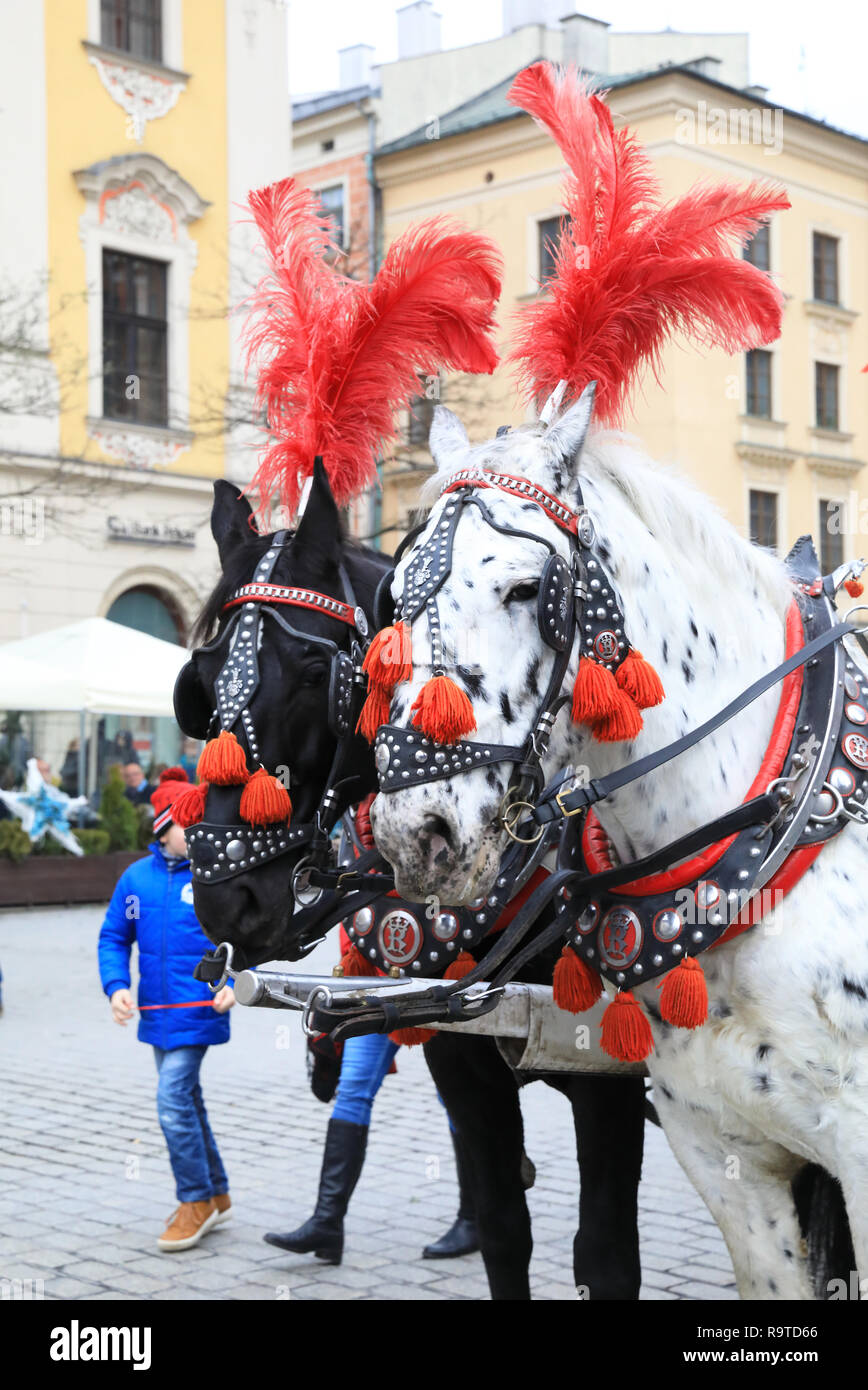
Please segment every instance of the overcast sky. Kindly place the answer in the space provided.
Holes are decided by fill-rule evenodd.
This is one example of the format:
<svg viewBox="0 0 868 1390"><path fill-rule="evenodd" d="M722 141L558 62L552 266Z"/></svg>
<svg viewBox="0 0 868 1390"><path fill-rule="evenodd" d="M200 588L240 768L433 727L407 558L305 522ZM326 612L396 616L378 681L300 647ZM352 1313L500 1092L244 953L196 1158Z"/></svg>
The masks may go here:
<svg viewBox="0 0 868 1390"><path fill-rule="evenodd" d="M580 11L609 22L613 29L653 31L669 27L687 32L747 32L750 36L751 82L769 87L769 99L868 137L868 6L855 0L728 0L725 6L698 5L697 0L607 0L598 4L581 2ZM397 58L395 0L289 0L290 86L293 96L338 87L337 48L361 42L373 44L378 62ZM450 48L495 37L501 33L501 0L437 0L436 8L442 16L443 48ZM569 0L565 0L564 13L570 12Z"/></svg>

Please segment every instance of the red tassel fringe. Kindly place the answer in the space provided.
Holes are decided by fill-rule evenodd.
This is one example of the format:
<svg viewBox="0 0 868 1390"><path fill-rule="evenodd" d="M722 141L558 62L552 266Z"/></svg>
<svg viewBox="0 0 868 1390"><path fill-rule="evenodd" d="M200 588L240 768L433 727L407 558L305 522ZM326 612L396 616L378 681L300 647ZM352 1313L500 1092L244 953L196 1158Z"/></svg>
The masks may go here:
<svg viewBox="0 0 868 1390"><path fill-rule="evenodd" d="M553 998L556 1005L566 1011L576 1014L590 1009L603 993L602 981L598 973L577 955L570 945L566 945L554 968L553 981Z"/></svg>
<svg viewBox="0 0 868 1390"><path fill-rule="evenodd" d="M383 687L376 685L371 685L358 719L355 731L372 744L380 726L388 722L390 707L390 695Z"/></svg>
<svg viewBox="0 0 868 1390"><path fill-rule="evenodd" d="M347 951L343 953L340 963L345 977L366 976L375 974L374 966L365 960L361 953L355 945L351 944Z"/></svg>
<svg viewBox="0 0 868 1390"><path fill-rule="evenodd" d="M290 822L292 805L288 790L261 767L249 780L241 796L240 809L241 818L253 825L263 825Z"/></svg>
<svg viewBox="0 0 868 1390"><path fill-rule="evenodd" d="M642 656L640 652L631 650L616 671L615 678L619 687L626 692L640 709L652 707L661 703L665 697L663 686L655 669Z"/></svg>
<svg viewBox="0 0 868 1390"><path fill-rule="evenodd" d="M448 676L438 675L425 682L411 708L411 723L434 742L442 744L453 744L475 730L476 724L471 703L467 695Z"/></svg>
<svg viewBox="0 0 868 1390"><path fill-rule="evenodd" d="M627 1062L641 1062L653 1051L653 1037L647 1017L631 991L620 991L604 1013L601 1026L601 1049L615 1059Z"/></svg>
<svg viewBox="0 0 868 1390"><path fill-rule="evenodd" d="M192 786L180 794L172 804L172 819L176 824L185 829L202 820L205 812L205 802L208 790L208 784L203 782L197 786Z"/></svg>
<svg viewBox="0 0 868 1390"><path fill-rule="evenodd" d="M599 663L582 655L574 685L571 715L573 722L579 724L593 724L614 712L618 705L619 693L618 686L612 673Z"/></svg>
<svg viewBox="0 0 868 1390"><path fill-rule="evenodd" d="M410 680L412 676L412 638L410 629L400 620L394 626L386 627L376 634L364 658L363 669L368 675L371 683L391 692L397 684Z"/></svg>
<svg viewBox="0 0 868 1390"><path fill-rule="evenodd" d="M476 962L469 952L462 950L456 959L451 962L444 974L444 978L456 980L461 979L472 971L476 967Z"/></svg>
<svg viewBox="0 0 868 1390"><path fill-rule="evenodd" d="M424 1044L436 1036L436 1031L419 1027L406 1027L389 1034L390 1039L399 1046L415 1046Z"/></svg>
<svg viewBox="0 0 868 1390"><path fill-rule="evenodd" d="M708 1018L708 1001L707 986L702 966L694 957L684 957L676 968L667 974L661 985L660 1006L661 1017L674 1026L690 1029L694 1029L703 1025Z"/></svg>
<svg viewBox="0 0 868 1390"><path fill-rule="evenodd" d="M197 767L197 776L200 782L212 783L216 785L245 785L250 777L246 764L244 752L234 734L222 729L217 739L208 741L202 751Z"/></svg>
<svg viewBox="0 0 868 1390"><path fill-rule="evenodd" d="M851 578L844 581L844 587L848 595L853 598L858 598L864 593L864 585L862 580Z"/></svg>

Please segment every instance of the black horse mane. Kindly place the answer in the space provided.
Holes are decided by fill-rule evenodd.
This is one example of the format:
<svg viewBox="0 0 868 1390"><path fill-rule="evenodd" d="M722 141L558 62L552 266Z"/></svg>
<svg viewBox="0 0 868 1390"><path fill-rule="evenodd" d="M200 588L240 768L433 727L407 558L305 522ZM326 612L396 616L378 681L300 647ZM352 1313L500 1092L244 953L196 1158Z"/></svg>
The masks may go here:
<svg viewBox="0 0 868 1390"><path fill-rule="evenodd" d="M216 630L224 604L235 589L250 581L257 561L266 552L275 534L251 534L251 539L232 550L227 564L210 595L206 600L191 629L190 646L197 647L206 644ZM339 535L340 554L348 563L351 571L355 568L353 560L387 561L389 557L382 552L362 544L346 533L342 523Z"/></svg>

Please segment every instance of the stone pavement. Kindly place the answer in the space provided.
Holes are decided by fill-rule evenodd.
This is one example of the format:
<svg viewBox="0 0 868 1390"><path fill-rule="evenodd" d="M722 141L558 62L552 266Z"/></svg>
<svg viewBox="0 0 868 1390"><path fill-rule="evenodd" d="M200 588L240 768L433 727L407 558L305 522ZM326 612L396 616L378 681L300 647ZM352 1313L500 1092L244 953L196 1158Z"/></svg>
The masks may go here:
<svg viewBox="0 0 868 1390"><path fill-rule="evenodd" d="M155 1110L155 1070L151 1049L113 1023L98 982L95 949L101 908L0 912L0 962L4 976L5 1013L0 1018L0 1280L42 1280L45 1299L485 1299L489 1295L480 1256L437 1262L421 1261L420 1247L446 1230L456 1211L456 1189L447 1124L419 1049L403 1049L375 1104L367 1161L348 1214L344 1262L337 1268L275 1250L260 1239L264 1229L290 1229L310 1214L315 1196L324 1134L330 1110L313 1098L306 1080L304 1040L296 1017L235 1006L230 1045L210 1049L202 1070L206 1104L231 1181L234 1216L189 1252L161 1255L154 1243L175 1203L169 1165ZM648 1125L640 1220L644 1299L731 1299L736 1297L729 1257L709 1214L679 1169L660 1130ZM537 1183L528 1195L533 1225L532 1287L535 1299L576 1299L570 1271L578 1186L570 1109L564 1098L540 1082L521 1091L527 1149L537 1167ZM303 964L306 970L329 971L335 949L329 942Z"/></svg>

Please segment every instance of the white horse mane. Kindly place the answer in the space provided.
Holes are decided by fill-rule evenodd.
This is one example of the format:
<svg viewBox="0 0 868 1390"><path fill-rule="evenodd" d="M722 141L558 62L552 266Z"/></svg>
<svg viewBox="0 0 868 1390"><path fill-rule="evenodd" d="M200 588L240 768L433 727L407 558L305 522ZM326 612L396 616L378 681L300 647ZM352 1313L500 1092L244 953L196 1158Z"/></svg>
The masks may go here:
<svg viewBox="0 0 868 1390"><path fill-rule="evenodd" d="M680 471L651 459L633 436L617 430L592 429L583 450L580 476L610 484L623 496L629 507L659 543L675 555L683 554L687 563L701 563L730 578L734 591L754 586L783 615L792 599L792 582L780 558L742 537L714 501ZM535 445L545 428L535 423L466 450L462 458L452 457L425 482L419 499L431 505L458 470L473 465L522 475L539 455ZM532 447L525 450L520 446L524 440Z"/></svg>

